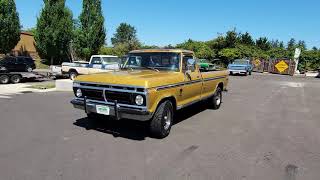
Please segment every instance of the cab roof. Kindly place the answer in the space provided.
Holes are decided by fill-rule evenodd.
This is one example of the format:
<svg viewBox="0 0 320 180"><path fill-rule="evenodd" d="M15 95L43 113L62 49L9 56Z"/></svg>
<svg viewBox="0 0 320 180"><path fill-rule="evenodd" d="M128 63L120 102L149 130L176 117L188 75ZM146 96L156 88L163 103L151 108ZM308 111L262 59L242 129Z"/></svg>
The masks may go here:
<svg viewBox="0 0 320 180"><path fill-rule="evenodd" d="M176 53L183 53L194 54L194 52L192 51L181 49L143 49L139 50L134 50L129 53L149 53L158 52L171 53L169 52Z"/></svg>

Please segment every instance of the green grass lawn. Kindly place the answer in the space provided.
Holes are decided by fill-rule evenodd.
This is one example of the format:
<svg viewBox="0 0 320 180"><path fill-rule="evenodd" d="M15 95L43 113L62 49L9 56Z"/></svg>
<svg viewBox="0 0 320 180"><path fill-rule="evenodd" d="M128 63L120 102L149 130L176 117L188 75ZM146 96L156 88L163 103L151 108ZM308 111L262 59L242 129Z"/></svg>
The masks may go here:
<svg viewBox="0 0 320 180"><path fill-rule="evenodd" d="M48 82L50 83L46 82L47 83L41 83L32 85L27 88L38 89L42 90L46 89L50 89L55 88L55 82Z"/></svg>

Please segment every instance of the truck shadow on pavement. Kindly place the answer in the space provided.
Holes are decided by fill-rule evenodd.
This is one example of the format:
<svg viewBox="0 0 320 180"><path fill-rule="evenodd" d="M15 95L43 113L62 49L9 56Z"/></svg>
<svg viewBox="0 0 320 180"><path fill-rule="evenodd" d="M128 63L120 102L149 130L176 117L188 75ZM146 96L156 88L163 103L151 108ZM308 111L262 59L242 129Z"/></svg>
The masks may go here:
<svg viewBox="0 0 320 180"><path fill-rule="evenodd" d="M142 141L146 139L146 138L150 136L148 128L149 122L142 122L130 120L121 120L117 121L106 118L107 119L101 119L93 121L87 118L82 118L77 120L73 124L76 126L83 128L87 130L94 130L99 132L113 135L115 138L119 137L138 141ZM193 105L182 110L176 112L174 124L175 125L184 121L195 115L200 113L208 109L204 101ZM174 134L174 129L170 132Z"/></svg>

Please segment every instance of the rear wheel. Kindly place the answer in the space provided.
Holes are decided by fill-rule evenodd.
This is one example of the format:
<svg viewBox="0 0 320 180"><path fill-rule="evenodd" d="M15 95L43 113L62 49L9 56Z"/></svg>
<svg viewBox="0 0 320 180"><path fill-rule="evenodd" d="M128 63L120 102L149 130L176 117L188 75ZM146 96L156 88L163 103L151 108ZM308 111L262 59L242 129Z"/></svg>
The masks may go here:
<svg viewBox="0 0 320 180"><path fill-rule="evenodd" d="M0 75L0 82L1 84L5 84L9 83L9 76L7 75Z"/></svg>
<svg viewBox="0 0 320 180"><path fill-rule="evenodd" d="M21 76L19 75L13 75L12 77L11 75L10 81L14 84L20 83L21 81Z"/></svg>
<svg viewBox="0 0 320 180"><path fill-rule="evenodd" d="M150 132L153 137L158 138L164 138L168 136L170 132L173 121L173 114L174 114L173 110L173 106L171 102L167 100L159 105L150 123Z"/></svg>
<svg viewBox="0 0 320 180"><path fill-rule="evenodd" d="M70 73L69 71L69 77L72 81L73 80L78 76L78 73L75 71L71 71Z"/></svg>
<svg viewBox="0 0 320 180"><path fill-rule="evenodd" d="M222 89L219 87L217 87L215 94L209 99L210 103L209 104L211 105L212 109L216 109L215 110L220 108L222 101Z"/></svg>
<svg viewBox="0 0 320 180"><path fill-rule="evenodd" d="M233 75L233 73L234 72L230 71L230 75Z"/></svg>

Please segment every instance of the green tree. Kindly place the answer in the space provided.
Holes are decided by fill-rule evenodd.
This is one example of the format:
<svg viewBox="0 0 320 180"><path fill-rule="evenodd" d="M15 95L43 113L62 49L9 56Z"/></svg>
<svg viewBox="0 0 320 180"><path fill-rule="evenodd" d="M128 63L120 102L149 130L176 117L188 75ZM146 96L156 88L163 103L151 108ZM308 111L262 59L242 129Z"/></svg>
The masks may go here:
<svg viewBox="0 0 320 180"><path fill-rule="evenodd" d="M299 48L302 50L303 50L307 49L305 41L301 40L299 40L297 46Z"/></svg>
<svg viewBox="0 0 320 180"><path fill-rule="evenodd" d="M106 31L104 25L104 18L102 13L101 4L101 0L83 0L83 4L82 11L79 18L80 21L77 26L75 31L74 46L77 56L86 60L89 60L90 56L98 53L100 49L105 43L106 35Z"/></svg>
<svg viewBox="0 0 320 180"><path fill-rule="evenodd" d="M267 38L265 37L260 37L260 38L256 40L256 46L265 51L269 50L271 49L271 45Z"/></svg>
<svg viewBox="0 0 320 180"><path fill-rule="evenodd" d="M312 50L317 51L318 49L315 45L312 49Z"/></svg>
<svg viewBox="0 0 320 180"><path fill-rule="evenodd" d="M285 48L284 43L285 42L281 41L279 43L279 48L284 49Z"/></svg>
<svg viewBox="0 0 320 180"><path fill-rule="evenodd" d="M240 37L240 43L245 45L249 45L253 46L255 44L253 39L251 35L247 32L245 34L241 34Z"/></svg>
<svg viewBox="0 0 320 180"><path fill-rule="evenodd" d="M114 46L118 46L120 44L127 44L129 48L130 51L139 48L141 45L137 37L137 31L135 27L130 25L130 24L125 23L121 23L118 28L117 28L113 38L111 38L111 41Z"/></svg>
<svg viewBox="0 0 320 180"><path fill-rule="evenodd" d="M296 40L293 38L291 38L288 42L287 46L287 50L294 50L296 46Z"/></svg>
<svg viewBox="0 0 320 180"><path fill-rule="evenodd" d="M194 51L197 58L212 59L215 57L215 52L211 49L209 47L205 42L198 41L194 41L190 39L189 40L183 43L177 45L177 46L175 47L193 51Z"/></svg>
<svg viewBox="0 0 320 180"><path fill-rule="evenodd" d="M4 54L8 53L16 46L20 39L20 25L19 16L16 10L16 5L14 0L0 0L0 54Z"/></svg>
<svg viewBox="0 0 320 180"><path fill-rule="evenodd" d="M40 17L38 17L37 22L35 34L36 47L41 57L46 59L50 59L50 64L57 64L69 57L69 51L70 43L72 39L72 34L73 28L72 15L71 11L65 7L65 0L44 0L44 6L40 13Z"/></svg>
<svg viewBox="0 0 320 180"><path fill-rule="evenodd" d="M228 31L226 34L225 40L226 46L226 47L230 48L234 48L235 47L238 40L239 40L238 36L238 32L237 34L236 29L235 29L231 31Z"/></svg>
<svg viewBox="0 0 320 180"><path fill-rule="evenodd" d="M241 53L238 49L234 48L226 48L222 50L218 53L219 58L220 58L225 62L223 63L228 64L233 60L238 58L242 58Z"/></svg>

